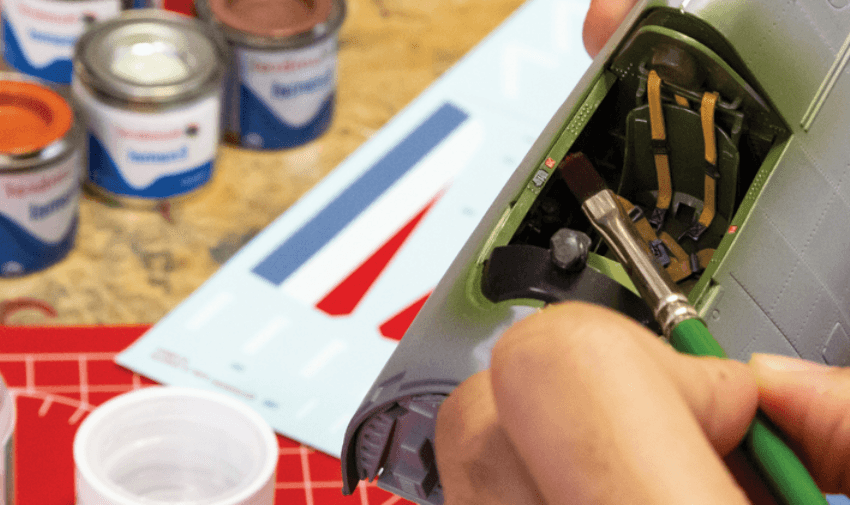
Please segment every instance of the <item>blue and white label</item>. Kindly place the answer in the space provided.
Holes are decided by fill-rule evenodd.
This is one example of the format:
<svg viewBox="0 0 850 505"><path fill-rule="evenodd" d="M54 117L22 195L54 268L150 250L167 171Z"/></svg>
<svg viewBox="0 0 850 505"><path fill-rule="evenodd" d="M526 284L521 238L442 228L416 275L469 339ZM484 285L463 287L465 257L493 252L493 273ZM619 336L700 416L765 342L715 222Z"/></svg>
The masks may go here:
<svg viewBox="0 0 850 505"><path fill-rule="evenodd" d="M148 199L163 199L187 193L204 185L211 178L220 132L221 99L218 94L202 98L180 107L160 112L138 112L119 108L102 103L75 79L71 87L86 119L89 156L88 177L93 184L115 195Z"/></svg>
<svg viewBox="0 0 850 505"><path fill-rule="evenodd" d="M76 41L91 23L118 16L122 3L118 0L85 0L77 1L35 0L2 0L2 22L5 59L10 66L23 73L56 83L67 84L71 82L72 70L72 57Z"/></svg>
<svg viewBox="0 0 850 505"><path fill-rule="evenodd" d="M316 45L292 50L265 51L243 48L235 48L238 73L238 86L231 86L230 107L237 109L229 120L228 130L239 132L240 142L246 147L260 149L275 149L293 147L307 142L321 135L329 126L333 115L336 81L337 37L330 37Z"/></svg>
<svg viewBox="0 0 850 505"><path fill-rule="evenodd" d="M21 275L46 268L66 256L73 246L76 234L82 165L77 152L52 167L27 172L5 173L0 170L0 276L5 277Z"/></svg>

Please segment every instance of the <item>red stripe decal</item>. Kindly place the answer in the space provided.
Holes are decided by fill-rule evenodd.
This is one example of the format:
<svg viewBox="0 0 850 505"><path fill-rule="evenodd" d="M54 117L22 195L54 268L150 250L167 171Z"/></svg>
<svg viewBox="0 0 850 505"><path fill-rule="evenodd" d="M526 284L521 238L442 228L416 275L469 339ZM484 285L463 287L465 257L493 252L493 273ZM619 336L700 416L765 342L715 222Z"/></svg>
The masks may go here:
<svg viewBox="0 0 850 505"><path fill-rule="evenodd" d="M430 292L406 308L383 323L379 328L380 332L383 336L391 339L400 341L431 293Z"/></svg>
<svg viewBox="0 0 850 505"><path fill-rule="evenodd" d="M324 298L317 303L316 307L329 315L348 315L352 313L357 305L363 298L413 231L417 225L442 195L441 192L402 228L358 267L345 279L328 293Z"/></svg>

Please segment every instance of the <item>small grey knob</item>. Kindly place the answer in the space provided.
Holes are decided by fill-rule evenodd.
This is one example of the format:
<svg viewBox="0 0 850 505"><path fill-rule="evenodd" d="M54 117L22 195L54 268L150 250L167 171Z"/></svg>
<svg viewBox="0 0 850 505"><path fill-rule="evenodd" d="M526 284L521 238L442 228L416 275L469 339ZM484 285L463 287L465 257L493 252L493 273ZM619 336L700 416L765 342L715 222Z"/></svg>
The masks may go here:
<svg viewBox="0 0 850 505"><path fill-rule="evenodd" d="M550 252L552 262L558 267L566 271L575 272L581 271L586 265L591 240L588 235L582 232L566 228L562 228L552 235L550 242Z"/></svg>

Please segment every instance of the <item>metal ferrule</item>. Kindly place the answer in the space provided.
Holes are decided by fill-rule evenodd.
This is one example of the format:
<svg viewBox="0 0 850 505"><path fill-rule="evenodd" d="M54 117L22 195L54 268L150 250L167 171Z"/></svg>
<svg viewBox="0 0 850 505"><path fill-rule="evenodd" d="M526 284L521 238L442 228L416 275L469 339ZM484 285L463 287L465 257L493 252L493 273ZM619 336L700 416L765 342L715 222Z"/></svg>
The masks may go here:
<svg viewBox="0 0 850 505"><path fill-rule="evenodd" d="M581 207L594 227L601 235L623 265L642 297L652 311L663 332L664 336L669 338L670 333L681 321L700 317L666 272L655 262L647 244L640 236L633 224L626 216L615 195L611 190L604 190L587 199Z"/></svg>

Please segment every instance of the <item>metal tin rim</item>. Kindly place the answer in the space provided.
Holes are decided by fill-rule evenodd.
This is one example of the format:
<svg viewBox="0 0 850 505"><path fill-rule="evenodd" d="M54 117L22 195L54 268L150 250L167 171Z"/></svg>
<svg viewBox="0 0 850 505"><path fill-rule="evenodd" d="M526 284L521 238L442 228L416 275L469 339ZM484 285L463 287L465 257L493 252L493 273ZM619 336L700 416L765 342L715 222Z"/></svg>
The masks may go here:
<svg viewBox="0 0 850 505"><path fill-rule="evenodd" d="M217 27L224 35L227 40L239 46L261 49L294 49L308 46L329 37L336 35L344 20L346 13L346 7L345 0L333 0L329 17L326 22L315 25L311 30L287 37L264 37L235 29L219 21L212 12L208 0L196 0L195 4L197 12L199 18Z"/></svg>
<svg viewBox="0 0 850 505"><path fill-rule="evenodd" d="M140 9L122 12L120 16L96 24L79 38L75 51L73 63L75 78L98 95L126 102L163 104L173 102L183 102L192 97L205 95L222 85L228 58L224 39L206 24L192 18L157 9ZM142 37L140 33L133 33L133 27L147 22L162 29L159 34L169 36L199 50L192 53L192 58L200 58L204 61L189 61L190 73L186 78L165 83L141 84L114 74L111 69L112 43L123 35L127 37Z"/></svg>
<svg viewBox="0 0 850 505"><path fill-rule="evenodd" d="M4 448L10 439L14 431L16 418L16 407L9 390L1 375L0 378L0 449ZM0 495L0 499L4 498Z"/></svg>
<svg viewBox="0 0 850 505"><path fill-rule="evenodd" d="M73 108L69 102L72 113L72 119L70 128L64 135L53 142L36 151L23 155L0 153L0 174L5 174L30 171L46 167L50 164L63 160L72 154L76 149L81 139L81 133L80 126ZM49 84L37 78L15 72L0 72L0 80L33 83L54 90Z"/></svg>

